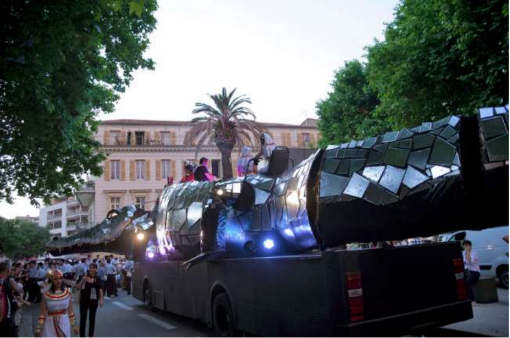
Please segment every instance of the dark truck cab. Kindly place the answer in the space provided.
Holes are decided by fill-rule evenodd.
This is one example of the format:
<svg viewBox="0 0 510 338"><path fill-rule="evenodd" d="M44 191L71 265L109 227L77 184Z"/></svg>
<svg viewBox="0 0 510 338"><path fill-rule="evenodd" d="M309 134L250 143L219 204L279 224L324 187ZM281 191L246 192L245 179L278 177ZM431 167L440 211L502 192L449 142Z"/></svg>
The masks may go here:
<svg viewBox="0 0 510 338"><path fill-rule="evenodd" d="M219 336L237 335L241 332L262 336L374 336L403 335L415 332L421 333L448 324L469 319L473 316L470 302L467 298L463 264L459 244L443 243L377 249L325 251L309 254L267 257L219 259L207 261L187 271L180 261L136 263L133 278L133 293L135 297L153 307L198 320L213 327Z"/></svg>

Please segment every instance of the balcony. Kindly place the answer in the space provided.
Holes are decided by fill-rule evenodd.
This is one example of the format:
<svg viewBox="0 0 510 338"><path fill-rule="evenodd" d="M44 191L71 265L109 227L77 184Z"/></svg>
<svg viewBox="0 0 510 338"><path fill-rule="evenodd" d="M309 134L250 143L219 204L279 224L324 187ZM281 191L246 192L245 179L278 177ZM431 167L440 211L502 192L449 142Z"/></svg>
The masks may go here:
<svg viewBox="0 0 510 338"><path fill-rule="evenodd" d="M60 220L62 219L62 213L56 214L48 213L47 216L47 221Z"/></svg>
<svg viewBox="0 0 510 338"><path fill-rule="evenodd" d="M88 216L88 209L85 209L76 208L72 209L68 209L66 216L67 220L68 219L78 218L84 216Z"/></svg>

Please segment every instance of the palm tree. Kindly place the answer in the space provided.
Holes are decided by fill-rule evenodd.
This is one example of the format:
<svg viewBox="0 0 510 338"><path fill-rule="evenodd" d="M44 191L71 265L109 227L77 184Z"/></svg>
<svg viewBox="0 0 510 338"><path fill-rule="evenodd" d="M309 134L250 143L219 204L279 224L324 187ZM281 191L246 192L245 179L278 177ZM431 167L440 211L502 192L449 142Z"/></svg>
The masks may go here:
<svg viewBox="0 0 510 338"><path fill-rule="evenodd" d="M243 106L243 104L251 104L251 100L244 95L233 98L236 88L227 94L227 90L223 88L221 94L211 95L207 94L214 101L214 106L203 103L195 103L196 108L191 112L194 114L206 114L192 120L193 127L187 134L184 141L185 144L191 144L193 140L198 140L196 143L197 147L196 154L202 145L207 141L213 139L221 154L223 174L224 179L233 178L231 156L232 151L236 144L240 146L244 146L247 140L252 146L251 136L253 135L257 141L261 133L266 131L265 126L255 121L255 116L250 108ZM251 117L254 119L247 119Z"/></svg>

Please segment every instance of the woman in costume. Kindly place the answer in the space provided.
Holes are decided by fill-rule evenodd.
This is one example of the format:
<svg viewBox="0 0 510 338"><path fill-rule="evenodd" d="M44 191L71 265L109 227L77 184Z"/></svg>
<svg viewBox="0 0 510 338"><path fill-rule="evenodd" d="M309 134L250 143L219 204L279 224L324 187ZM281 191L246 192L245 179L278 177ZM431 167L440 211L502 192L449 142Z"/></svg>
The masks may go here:
<svg viewBox="0 0 510 338"><path fill-rule="evenodd" d="M35 332L37 337L71 337L71 326L75 334L79 333L76 325L75 316L72 303L71 291L63 285L63 274L60 270L55 270L50 274L51 284L48 290L43 293L41 305L41 310Z"/></svg>

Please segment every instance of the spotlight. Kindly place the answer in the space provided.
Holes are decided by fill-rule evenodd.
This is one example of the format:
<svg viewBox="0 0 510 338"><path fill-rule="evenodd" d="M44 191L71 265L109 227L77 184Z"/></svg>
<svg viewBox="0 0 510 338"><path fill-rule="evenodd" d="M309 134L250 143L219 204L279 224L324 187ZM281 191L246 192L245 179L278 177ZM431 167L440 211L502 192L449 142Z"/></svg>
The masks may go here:
<svg viewBox="0 0 510 338"><path fill-rule="evenodd" d="M145 234L141 232L139 233L138 233L136 237L137 239L137 240L141 241L145 239Z"/></svg>
<svg viewBox="0 0 510 338"><path fill-rule="evenodd" d="M155 256L156 255L152 252L149 252L147 255L149 259L153 259Z"/></svg>
<svg viewBox="0 0 510 338"><path fill-rule="evenodd" d="M266 239L263 243L265 248L268 249L270 249L274 247L274 241L271 239Z"/></svg>
<svg viewBox="0 0 510 338"><path fill-rule="evenodd" d="M217 191L217 195L222 196L224 192L222 191L224 190L220 189Z"/></svg>

